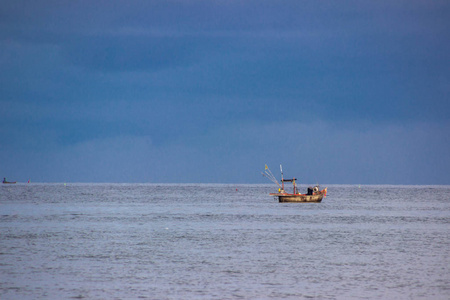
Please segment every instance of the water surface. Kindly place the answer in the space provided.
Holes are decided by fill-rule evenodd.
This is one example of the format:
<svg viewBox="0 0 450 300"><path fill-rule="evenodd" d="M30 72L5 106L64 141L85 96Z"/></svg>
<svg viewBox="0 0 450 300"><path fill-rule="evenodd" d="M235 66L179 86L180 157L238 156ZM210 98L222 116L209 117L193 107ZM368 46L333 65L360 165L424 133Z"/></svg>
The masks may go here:
<svg viewBox="0 0 450 300"><path fill-rule="evenodd" d="M0 299L9 299L243 299L449 299L450 291L450 186L360 186L328 185L328 198L321 203L279 203L267 194L275 189L273 185L229 185L195 184L190 185L120 184L19 184L0 186Z"/></svg>

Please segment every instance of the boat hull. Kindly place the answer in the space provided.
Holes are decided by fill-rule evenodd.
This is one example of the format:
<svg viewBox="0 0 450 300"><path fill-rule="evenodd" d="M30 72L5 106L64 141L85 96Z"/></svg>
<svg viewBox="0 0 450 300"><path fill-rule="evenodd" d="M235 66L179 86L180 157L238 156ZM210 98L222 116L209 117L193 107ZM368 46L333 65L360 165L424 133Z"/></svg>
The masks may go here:
<svg viewBox="0 0 450 300"><path fill-rule="evenodd" d="M320 203L326 194L327 189L325 189L321 191L313 194L314 195L298 194L276 193L269 194L278 197L280 203L281 202L293 202L314 203Z"/></svg>

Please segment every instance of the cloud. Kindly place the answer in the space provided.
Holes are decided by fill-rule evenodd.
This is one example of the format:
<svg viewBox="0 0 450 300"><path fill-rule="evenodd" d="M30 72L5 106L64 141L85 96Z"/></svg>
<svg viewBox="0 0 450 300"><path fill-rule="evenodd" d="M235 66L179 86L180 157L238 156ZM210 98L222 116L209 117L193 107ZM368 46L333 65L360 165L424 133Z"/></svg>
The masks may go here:
<svg viewBox="0 0 450 300"><path fill-rule="evenodd" d="M63 51L66 58L75 65L95 70L106 72L155 71L166 68L171 68L183 65L188 65L197 59L200 51L195 51L196 45L196 41L183 38L152 37L144 39L140 38L132 38L88 37L65 46Z"/></svg>
<svg viewBox="0 0 450 300"><path fill-rule="evenodd" d="M33 177L55 180L65 176L68 180L155 181L253 181L255 169L265 163L289 162L296 173L331 182L432 182L445 182L441 167L449 162L437 163L449 146L443 130L448 128L450 105L447 98L449 83L448 3L444 1L429 3L417 1L375 2L345 1L339 4L328 2L284 1L282 6L276 1L97 1L93 2L61 1L11 1L3 4L0 14L0 89L1 96L0 144L2 153L11 159L1 165L6 170L33 170ZM413 167L424 169L421 173L414 172Z"/></svg>
<svg viewBox="0 0 450 300"><path fill-rule="evenodd" d="M281 163L287 177L296 176L302 184L320 183L403 184L449 184L448 171L450 163L447 153L450 148L450 140L448 136L449 124L442 126L438 124L393 124L380 126L370 123L340 124L315 121L305 123L296 121L263 123L250 121L245 123L227 124L176 137L164 143L154 143L150 135L122 135L106 137L99 137L68 144L55 144L55 138L50 135L44 136L23 135L32 151L12 145L1 145L0 154L9 159L1 164L5 176L22 181L30 179L35 182L171 182L190 183L194 182L231 183L267 183L259 174L266 163L275 171Z"/></svg>
<svg viewBox="0 0 450 300"><path fill-rule="evenodd" d="M130 174L137 173L142 178L150 178L155 181L172 182L185 182L186 178L199 182L259 182L258 168L266 163L273 165L283 164L287 172L294 176L299 176L304 183L311 182L351 183L356 179L362 183L446 183L446 169L450 164L444 152L450 148L450 141L444 128L426 125L414 126L392 125L380 127L350 128L336 128L330 124L319 122L307 124L296 122L282 122L263 125L258 123L251 123L217 128L196 137L181 137L172 143L156 146L144 142L143 138L129 141L120 138L112 143L103 141L99 144L83 144L81 152L79 148L73 153L79 153L81 157L89 157L88 153L95 153L95 160L88 164L94 166L102 162L107 165L116 165L116 170L130 166ZM138 180L134 174L131 179ZM148 168L138 167L144 165Z"/></svg>

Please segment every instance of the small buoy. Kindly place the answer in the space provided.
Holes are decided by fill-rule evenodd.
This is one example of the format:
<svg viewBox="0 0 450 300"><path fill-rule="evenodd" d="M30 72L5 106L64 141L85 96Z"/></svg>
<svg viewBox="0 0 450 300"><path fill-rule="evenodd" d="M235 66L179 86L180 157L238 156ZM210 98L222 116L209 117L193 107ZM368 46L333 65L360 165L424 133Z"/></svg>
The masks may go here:
<svg viewBox="0 0 450 300"><path fill-rule="evenodd" d="M238 191L237 187L236 190L237 191Z"/></svg>

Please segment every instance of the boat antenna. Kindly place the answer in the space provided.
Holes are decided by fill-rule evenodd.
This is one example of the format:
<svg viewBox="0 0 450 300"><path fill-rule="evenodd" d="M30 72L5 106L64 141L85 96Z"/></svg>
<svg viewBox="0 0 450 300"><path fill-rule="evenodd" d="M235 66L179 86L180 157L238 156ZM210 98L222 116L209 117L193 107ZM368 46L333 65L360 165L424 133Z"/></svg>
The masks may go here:
<svg viewBox="0 0 450 300"><path fill-rule="evenodd" d="M275 177L270 170L267 165L266 163L265 168L265 172L263 173L262 171L261 174L265 177L266 177L277 185L281 188L282 187L276 179Z"/></svg>
<svg viewBox="0 0 450 300"><path fill-rule="evenodd" d="M284 190L284 181L283 174L282 165L280 164L281 177L282 187L283 192Z"/></svg>

